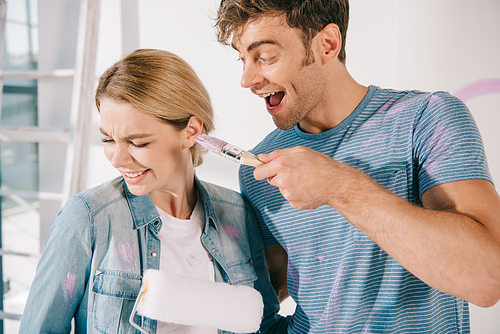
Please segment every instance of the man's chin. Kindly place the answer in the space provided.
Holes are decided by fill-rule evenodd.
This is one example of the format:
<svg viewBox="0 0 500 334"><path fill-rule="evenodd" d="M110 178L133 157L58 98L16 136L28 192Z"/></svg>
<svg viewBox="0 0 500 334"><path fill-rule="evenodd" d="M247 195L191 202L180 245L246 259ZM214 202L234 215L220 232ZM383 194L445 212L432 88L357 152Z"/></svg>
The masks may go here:
<svg viewBox="0 0 500 334"><path fill-rule="evenodd" d="M293 128L297 123L293 121L280 119L280 118L273 116L273 121L276 127L281 130L286 131L287 131Z"/></svg>

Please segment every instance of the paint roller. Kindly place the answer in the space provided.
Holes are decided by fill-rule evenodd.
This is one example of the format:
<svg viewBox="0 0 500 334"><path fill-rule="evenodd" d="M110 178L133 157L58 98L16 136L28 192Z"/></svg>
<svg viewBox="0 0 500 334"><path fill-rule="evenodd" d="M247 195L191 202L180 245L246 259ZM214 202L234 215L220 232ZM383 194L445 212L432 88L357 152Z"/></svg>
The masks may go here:
<svg viewBox="0 0 500 334"><path fill-rule="evenodd" d="M196 278L186 277L158 270L148 269L143 276L143 283L130 318L130 324L143 333L148 333L133 322L136 311L140 315L163 322L194 326L200 326L216 328L223 330L240 333L247 333L258 332L263 314L263 302L262 297L258 291L250 287L244 286L234 286L226 283L209 281Z"/></svg>

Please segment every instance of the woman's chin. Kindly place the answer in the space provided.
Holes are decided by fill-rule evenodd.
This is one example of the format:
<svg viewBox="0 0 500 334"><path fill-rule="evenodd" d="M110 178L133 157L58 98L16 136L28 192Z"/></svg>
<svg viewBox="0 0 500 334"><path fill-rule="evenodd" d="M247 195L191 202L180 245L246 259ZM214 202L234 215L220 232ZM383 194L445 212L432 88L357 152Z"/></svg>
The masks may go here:
<svg viewBox="0 0 500 334"><path fill-rule="evenodd" d="M147 187L141 185L141 186L133 184L129 184L127 181L127 187L128 189L133 195L138 196L143 196L147 194L149 194L150 190L146 188Z"/></svg>

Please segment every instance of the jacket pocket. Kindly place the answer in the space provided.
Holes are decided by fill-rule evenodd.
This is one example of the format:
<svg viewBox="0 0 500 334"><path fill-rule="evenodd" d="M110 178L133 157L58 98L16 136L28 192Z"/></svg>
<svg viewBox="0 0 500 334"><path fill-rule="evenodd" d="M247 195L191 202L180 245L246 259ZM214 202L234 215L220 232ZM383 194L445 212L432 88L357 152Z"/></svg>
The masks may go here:
<svg viewBox="0 0 500 334"><path fill-rule="evenodd" d="M93 311L94 323L94 328L101 333L135 333L135 329L128 322L132 309L141 286L141 276L124 272L108 270L104 270L98 274L94 278L92 289L94 297Z"/></svg>
<svg viewBox="0 0 500 334"><path fill-rule="evenodd" d="M246 261L238 261L227 263L227 273L229 277L230 282L229 283L233 285L244 285L248 286L253 287L253 282L257 280L257 276L256 274L251 260Z"/></svg>

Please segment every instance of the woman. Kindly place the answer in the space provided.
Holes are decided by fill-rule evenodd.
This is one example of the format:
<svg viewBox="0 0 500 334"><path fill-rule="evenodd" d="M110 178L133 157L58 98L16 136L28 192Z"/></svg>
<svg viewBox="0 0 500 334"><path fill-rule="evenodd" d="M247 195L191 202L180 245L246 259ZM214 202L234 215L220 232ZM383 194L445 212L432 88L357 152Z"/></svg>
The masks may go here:
<svg viewBox="0 0 500 334"><path fill-rule="evenodd" d="M202 150L194 144L199 133L209 133L213 127L213 116L209 95L191 67L179 57L166 51L152 50L136 50L107 70L100 78L95 98L100 115L105 155L122 176L72 197L58 215L51 229L49 240L38 266L21 324L20 333L69 333L74 318L75 333L137 333L129 323L129 317L141 285L141 275L147 269L158 269L202 279L252 286L262 294L264 301L264 315L260 330L265 333L286 331L286 320L276 315L279 304L269 281L259 229L250 206L238 193L197 180L194 168L202 162ZM168 324L137 316L134 321L150 333L219 333L214 329Z"/></svg>

